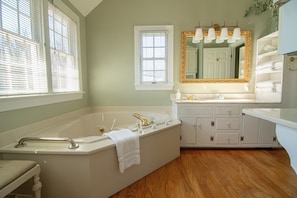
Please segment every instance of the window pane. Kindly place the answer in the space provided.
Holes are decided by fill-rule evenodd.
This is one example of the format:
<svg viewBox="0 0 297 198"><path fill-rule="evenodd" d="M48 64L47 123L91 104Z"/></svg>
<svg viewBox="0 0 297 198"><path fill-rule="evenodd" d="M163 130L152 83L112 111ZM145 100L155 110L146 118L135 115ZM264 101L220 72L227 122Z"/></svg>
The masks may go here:
<svg viewBox="0 0 297 198"><path fill-rule="evenodd" d="M166 68L166 64L165 60L155 60L155 69L158 70L165 70Z"/></svg>
<svg viewBox="0 0 297 198"><path fill-rule="evenodd" d="M19 8L20 12L27 16L30 16L31 12L30 5L30 1L28 0L19 0Z"/></svg>
<svg viewBox="0 0 297 198"><path fill-rule="evenodd" d="M41 20L40 1L30 0L2 0L0 15L2 28L0 31L0 95L15 95L22 94L43 93L47 92L47 71L45 61L44 63L45 57L43 41L41 41L42 30L40 20ZM34 34L36 38L31 37ZM32 26L34 21L34 29Z"/></svg>
<svg viewBox="0 0 297 198"><path fill-rule="evenodd" d="M165 82L166 80L166 75L165 71L155 71L155 81L161 82Z"/></svg>
<svg viewBox="0 0 297 198"><path fill-rule="evenodd" d="M158 58L165 58L166 57L166 53L165 48L155 48L155 57Z"/></svg>
<svg viewBox="0 0 297 198"><path fill-rule="evenodd" d="M143 38L142 36L142 42L143 40L142 45L144 47L153 47L154 42L154 38L153 35L150 35L144 34Z"/></svg>
<svg viewBox="0 0 297 198"><path fill-rule="evenodd" d="M31 34L32 36L31 27L31 21L29 17L22 15L20 15L20 35L21 35L30 39L32 39Z"/></svg>
<svg viewBox="0 0 297 198"><path fill-rule="evenodd" d="M144 60L143 63L143 68L142 66L143 70L153 70L154 68L154 61L150 60Z"/></svg>
<svg viewBox="0 0 297 198"><path fill-rule="evenodd" d="M10 8L8 6L2 5L2 25L3 29L5 29L12 32L17 33L18 33L18 26L17 11Z"/></svg>
<svg viewBox="0 0 297 198"><path fill-rule="evenodd" d="M152 71L145 71L144 70L143 75L142 81L145 82L150 82L154 81L154 75Z"/></svg>
<svg viewBox="0 0 297 198"><path fill-rule="evenodd" d="M160 35L155 36L154 45L157 47L165 47L165 35L164 34L160 34Z"/></svg>
<svg viewBox="0 0 297 198"><path fill-rule="evenodd" d="M154 49L152 48L143 48L143 58L150 58L154 57Z"/></svg>
<svg viewBox="0 0 297 198"><path fill-rule="evenodd" d="M77 56L77 52L76 23L71 20L68 16L63 13L57 8L49 4L49 14L53 15L51 20L54 21L54 26L53 24L52 29L50 32L51 54L52 79L53 85L53 91L56 92L79 91L79 74Z"/></svg>

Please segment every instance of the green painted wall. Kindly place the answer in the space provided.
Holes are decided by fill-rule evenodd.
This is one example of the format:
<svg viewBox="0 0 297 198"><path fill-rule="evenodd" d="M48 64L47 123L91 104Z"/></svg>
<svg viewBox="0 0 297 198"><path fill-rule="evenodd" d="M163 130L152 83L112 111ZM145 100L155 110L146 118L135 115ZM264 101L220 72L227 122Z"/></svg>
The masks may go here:
<svg viewBox="0 0 297 198"><path fill-rule="evenodd" d="M214 23L230 25L236 25L237 21L239 25L242 29L254 31L257 18L243 18L245 10L254 2L247 0L243 1L233 0L154 0L147 1L141 0L105 0L86 17L88 73L89 87L90 92L89 97L89 105L93 106L101 105L106 106L113 105L170 105L169 95L175 91L136 91L134 88L134 25L165 25L169 24L174 25L174 43L175 47L174 52L174 68L175 90L179 87L180 55L181 31L194 31L200 20L200 24L205 26ZM213 92L213 89L219 89L225 87L224 84L200 84L191 89L191 93L200 92ZM224 92L242 92L244 88L241 83L234 85L229 85L229 89ZM265 29L265 22L260 25L260 29ZM201 86L208 87L203 90ZM258 31L261 35L263 30Z"/></svg>

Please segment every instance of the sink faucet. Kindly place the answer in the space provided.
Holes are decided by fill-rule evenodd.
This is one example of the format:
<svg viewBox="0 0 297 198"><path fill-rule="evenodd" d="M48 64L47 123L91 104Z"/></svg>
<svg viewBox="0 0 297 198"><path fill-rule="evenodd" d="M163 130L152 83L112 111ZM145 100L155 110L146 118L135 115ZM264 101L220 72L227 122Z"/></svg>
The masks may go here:
<svg viewBox="0 0 297 198"><path fill-rule="evenodd" d="M224 96L219 93L215 93L214 96L215 99L224 99Z"/></svg>
<svg viewBox="0 0 297 198"><path fill-rule="evenodd" d="M142 126L147 126L153 123L153 121L150 121L146 118L140 115L141 114L134 113L133 116L134 117L140 120L142 124Z"/></svg>

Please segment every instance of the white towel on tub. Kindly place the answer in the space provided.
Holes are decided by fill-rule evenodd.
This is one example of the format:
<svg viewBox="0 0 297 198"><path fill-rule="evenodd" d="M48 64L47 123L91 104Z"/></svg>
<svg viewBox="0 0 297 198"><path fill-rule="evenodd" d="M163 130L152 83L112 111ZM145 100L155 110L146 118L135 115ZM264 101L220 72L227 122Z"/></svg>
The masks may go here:
<svg viewBox="0 0 297 198"><path fill-rule="evenodd" d="M140 164L140 151L139 140L139 136L130 130L128 129L120 129L122 130L113 131L103 134L110 138L115 142L116 146L117 153L119 165L120 172L123 173L125 169L126 169L134 165Z"/></svg>

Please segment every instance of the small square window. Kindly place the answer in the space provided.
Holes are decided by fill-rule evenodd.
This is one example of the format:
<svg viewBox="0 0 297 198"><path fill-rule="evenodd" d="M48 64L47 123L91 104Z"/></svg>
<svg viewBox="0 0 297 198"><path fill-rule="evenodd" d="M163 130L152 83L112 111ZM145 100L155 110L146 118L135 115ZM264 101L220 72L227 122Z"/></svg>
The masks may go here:
<svg viewBox="0 0 297 198"><path fill-rule="evenodd" d="M162 26L134 26L135 52L135 86L136 90L173 90L173 26L169 25Z"/></svg>

